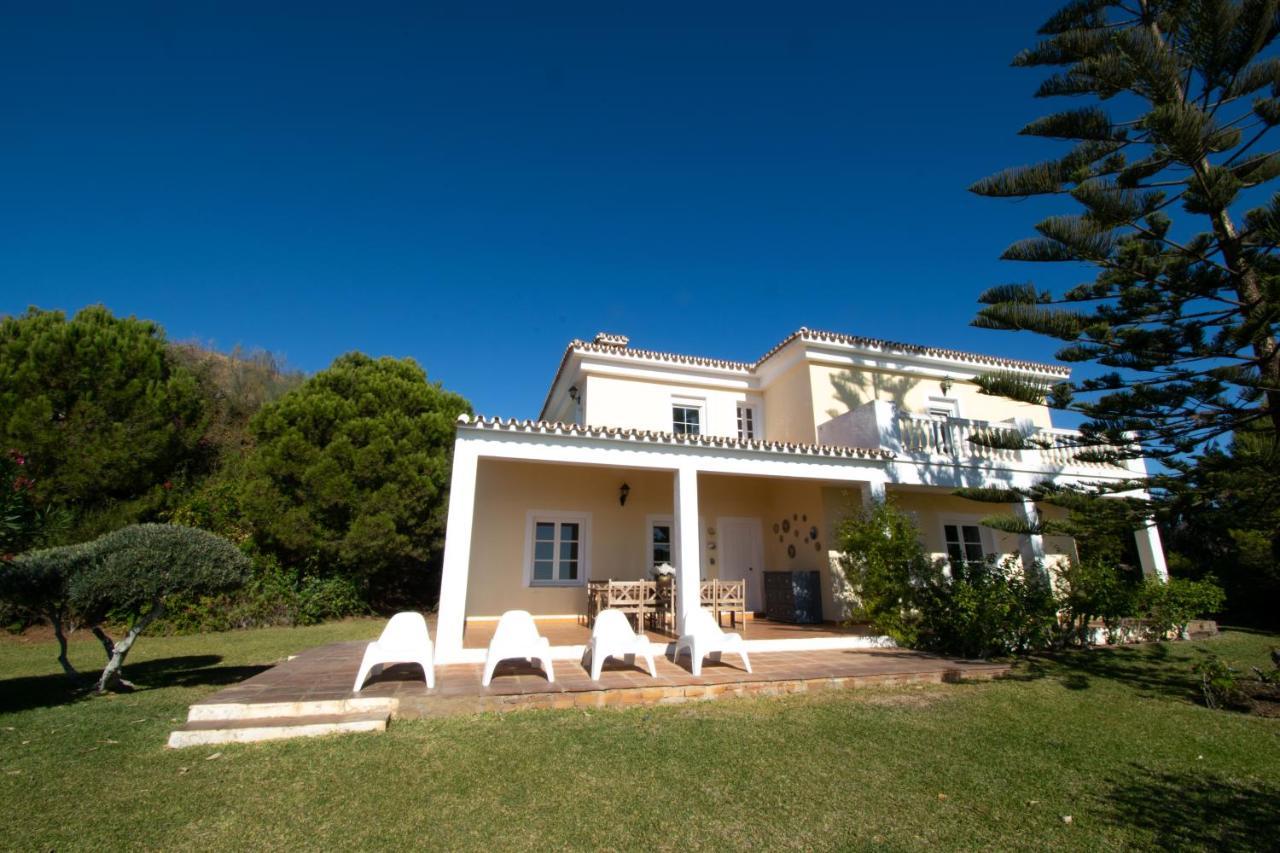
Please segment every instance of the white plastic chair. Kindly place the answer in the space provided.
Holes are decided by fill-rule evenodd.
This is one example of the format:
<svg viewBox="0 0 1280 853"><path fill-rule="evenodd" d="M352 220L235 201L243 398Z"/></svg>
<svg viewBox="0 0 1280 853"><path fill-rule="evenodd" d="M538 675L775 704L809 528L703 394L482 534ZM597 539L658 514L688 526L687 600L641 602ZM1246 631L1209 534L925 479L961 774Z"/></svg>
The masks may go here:
<svg viewBox="0 0 1280 853"><path fill-rule="evenodd" d="M430 639L426 622L421 614L414 612L403 612L393 615L378 640L368 643L352 691L359 692L368 676L372 674L374 669L389 663L417 663L422 667L428 689L434 687L433 645Z"/></svg>
<svg viewBox="0 0 1280 853"><path fill-rule="evenodd" d="M527 611L514 610L503 613L499 620L494 636L489 645L482 678L482 686L489 686L495 669L499 662L510 659L538 660L549 682L554 683L554 671L550 656L550 642L539 634L532 616Z"/></svg>
<svg viewBox="0 0 1280 853"><path fill-rule="evenodd" d="M748 673L752 672L742 635L723 631L712 614L703 608L695 608L686 621L685 633L677 639L673 660L678 660L683 649L689 651L691 658L691 673L695 676L700 676L704 657L711 654L716 661L724 651L740 655L744 667Z"/></svg>
<svg viewBox="0 0 1280 853"><path fill-rule="evenodd" d="M643 657L647 663L650 676L656 678L656 670L648 639L644 633L633 631L625 614L618 610L606 609L596 615L592 633L585 652L590 658L590 671L592 680L598 680L604 660L608 657L623 657L629 665L634 663L636 657Z"/></svg>

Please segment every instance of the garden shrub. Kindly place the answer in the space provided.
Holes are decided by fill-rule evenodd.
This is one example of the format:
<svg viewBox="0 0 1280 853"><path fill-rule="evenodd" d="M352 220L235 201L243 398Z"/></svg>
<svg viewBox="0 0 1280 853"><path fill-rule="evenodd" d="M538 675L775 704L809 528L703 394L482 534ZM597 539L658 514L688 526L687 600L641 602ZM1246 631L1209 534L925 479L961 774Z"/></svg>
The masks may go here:
<svg viewBox="0 0 1280 853"><path fill-rule="evenodd" d="M283 568L269 555L253 555L253 575L239 590L213 595L184 595L175 598L153 630L160 633L181 634L277 626L302 626L369 613L369 609L356 582L348 578L305 575Z"/></svg>
<svg viewBox="0 0 1280 853"><path fill-rule="evenodd" d="M1187 625L1191 620L1216 614L1221 610L1225 602L1225 594L1212 575L1200 580L1170 577L1165 583L1153 577L1145 579L1137 594L1137 609L1142 617L1148 620L1151 630L1158 639L1164 639L1171 631L1180 636L1185 635Z"/></svg>
<svg viewBox="0 0 1280 853"><path fill-rule="evenodd" d="M1056 620L1056 609L1051 593L1037 572L1026 578L1016 558L953 567L950 578L944 570L946 562L933 563L925 552L914 519L889 502L881 502L845 518L837 532L842 568L858 602L854 618L864 618L877 631L902 645L973 657L1024 651L1046 645Z"/></svg>
<svg viewBox="0 0 1280 853"><path fill-rule="evenodd" d="M1211 653L1206 657L1192 665L1192 672L1198 676L1203 700L1208 708L1213 709L1244 706L1247 702L1247 695L1240 683L1240 672L1217 655Z"/></svg>
<svg viewBox="0 0 1280 853"><path fill-rule="evenodd" d="M921 617L921 637L926 647L939 652L973 658L983 658L1014 653L1022 653L1047 646L1056 623L1056 605L1052 593L1038 571L1025 573L1017 557L951 564L949 577L940 571L916 594Z"/></svg>
<svg viewBox="0 0 1280 853"><path fill-rule="evenodd" d="M1114 636L1121 619L1133 616L1136 605L1136 581L1130 578L1112 561L1098 558L1090 558L1082 560L1073 560L1058 572L1058 605L1061 610L1067 641L1087 646L1091 641L1088 624L1095 619L1102 619L1109 635Z"/></svg>
<svg viewBox="0 0 1280 853"><path fill-rule="evenodd" d="M854 619L868 621L877 632L890 637L900 645L911 647L918 644L920 615L916 607L917 590L941 572L930 561L920 542L919 532L912 518L890 502L883 501L860 509L843 520L837 530L838 547L841 552L840 565L852 589L855 600Z"/></svg>

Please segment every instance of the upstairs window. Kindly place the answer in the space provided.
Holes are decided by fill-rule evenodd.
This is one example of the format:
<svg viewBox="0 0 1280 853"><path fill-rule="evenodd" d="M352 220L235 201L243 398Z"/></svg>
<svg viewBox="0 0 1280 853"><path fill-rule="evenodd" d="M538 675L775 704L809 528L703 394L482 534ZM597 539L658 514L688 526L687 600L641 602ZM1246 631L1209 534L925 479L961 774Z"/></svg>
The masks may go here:
<svg viewBox="0 0 1280 853"><path fill-rule="evenodd" d="M701 435L701 407L685 404L674 404L672 408L673 433L680 434Z"/></svg>
<svg viewBox="0 0 1280 853"><path fill-rule="evenodd" d="M980 527L972 524L944 524L944 537L949 560L954 564L962 564L972 562L983 562L985 555Z"/></svg>
<svg viewBox="0 0 1280 853"><path fill-rule="evenodd" d="M753 406L742 404L737 405L737 421L738 437L741 439L755 439L757 436L755 410Z"/></svg>

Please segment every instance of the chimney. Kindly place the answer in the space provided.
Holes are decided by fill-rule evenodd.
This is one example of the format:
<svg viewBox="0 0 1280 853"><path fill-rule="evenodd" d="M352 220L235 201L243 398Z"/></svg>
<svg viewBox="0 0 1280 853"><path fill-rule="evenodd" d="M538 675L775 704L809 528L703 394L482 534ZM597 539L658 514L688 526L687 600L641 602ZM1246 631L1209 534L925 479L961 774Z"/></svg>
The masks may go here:
<svg viewBox="0 0 1280 853"><path fill-rule="evenodd" d="M622 349L626 348L629 343L629 338L624 335L602 332L598 332L595 337L593 343L600 346Z"/></svg>

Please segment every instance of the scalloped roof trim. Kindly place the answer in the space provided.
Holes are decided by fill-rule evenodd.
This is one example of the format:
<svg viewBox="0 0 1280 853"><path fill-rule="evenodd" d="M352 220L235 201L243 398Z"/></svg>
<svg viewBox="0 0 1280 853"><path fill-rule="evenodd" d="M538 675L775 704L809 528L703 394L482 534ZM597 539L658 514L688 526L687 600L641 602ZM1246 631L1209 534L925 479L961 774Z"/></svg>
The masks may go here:
<svg viewBox="0 0 1280 853"><path fill-rule="evenodd" d="M894 351L947 359L1054 374L1067 378L1070 374L1070 368L1060 365L981 354L964 351L846 334L802 327L766 352L752 367L757 367L797 338L817 343L833 343L864 347L886 351Z"/></svg>
<svg viewBox="0 0 1280 853"><path fill-rule="evenodd" d="M459 426L496 431L611 439L639 443L711 447L752 450L819 457L888 460L894 458L892 452L881 449L743 439L724 436L678 434L667 432L616 427L592 426L537 420L477 416L465 424L459 419Z"/></svg>
<svg viewBox="0 0 1280 853"><path fill-rule="evenodd" d="M898 352L953 360L994 367L1026 370L1069 378L1070 368L1060 365L981 354L951 349L899 342L801 327L771 348L755 362L744 362L595 343L573 338L567 346L547 394L541 412L545 413L556 385L571 355L575 352L585 352L624 356L638 359L726 370L748 374L757 370L759 366L797 339L817 343L835 343L881 350L887 353Z"/></svg>

